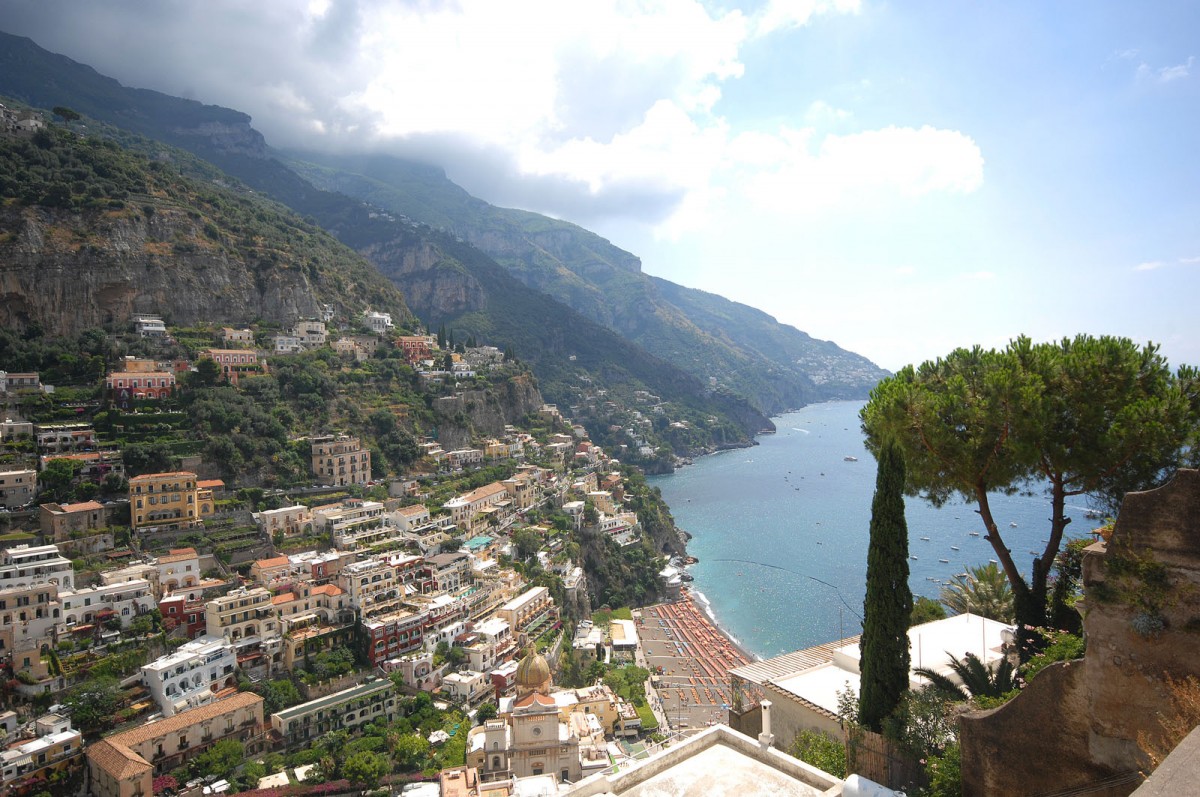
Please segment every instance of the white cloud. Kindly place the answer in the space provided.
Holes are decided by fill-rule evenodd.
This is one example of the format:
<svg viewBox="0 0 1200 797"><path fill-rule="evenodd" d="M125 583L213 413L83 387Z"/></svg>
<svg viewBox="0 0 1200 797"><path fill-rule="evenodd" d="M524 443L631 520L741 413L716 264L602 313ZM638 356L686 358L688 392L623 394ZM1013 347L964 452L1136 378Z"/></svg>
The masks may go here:
<svg viewBox="0 0 1200 797"><path fill-rule="evenodd" d="M846 133L855 118L820 98L797 109L789 128L734 128L721 114L722 89L745 74L744 56L767 32L780 39L818 18L860 13L860 0L764 0L757 10L717 10L700 0L640 0L575 4L544 0L459 0L455 3L395 3L390 0L292 0L248 5L238 0L145 9L140 0L111 0L102 7L81 3L64 26L30 12L45 28L77 43L72 54L129 83L247 110L275 146L319 149L378 149L440 163L466 189L487 199L591 223L617 216L637 220L670 239L709 223L726 198L749 194L763 207L788 215L846 206L874 193L905 198L974 191L982 181L982 155L973 140L962 132L925 127L890 127ZM119 37L129 45L119 53L98 43Z"/></svg>
<svg viewBox="0 0 1200 797"><path fill-rule="evenodd" d="M756 35L763 36L782 30L806 26L814 16L827 13L859 13L861 6L860 0L771 0L755 15L753 21Z"/></svg>
<svg viewBox="0 0 1200 797"><path fill-rule="evenodd" d="M1137 69L1137 76L1142 79L1147 79L1162 83L1168 83L1188 77L1195 60L1193 56L1189 56L1185 62L1176 65L1154 68L1144 62L1140 63Z"/></svg>
<svg viewBox="0 0 1200 797"><path fill-rule="evenodd" d="M1134 271L1149 271L1176 266L1189 266L1200 265L1200 257L1181 257L1173 261L1167 261L1159 260L1142 262L1134 267Z"/></svg>
<svg viewBox="0 0 1200 797"><path fill-rule="evenodd" d="M1176 65L1158 69L1158 79L1163 83L1187 77L1194 62L1194 57L1189 56L1186 62Z"/></svg>
<svg viewBox="0 0 1200 797"><path fill-rule="evenodd" d="M804 115L805 124L816 127L828 126L844 122L852 117L852 113L845 109L833 107L823 100L816 100L810 104Z"/></svg>
<svg viewBox="0 0 1200 797"><path fill-rule="evenodd" d="M935 192L968 193L977 189L983 181L983 156L974 140L960 132L927 127L915 128L888 127L884 129L818 138L812 129L786 129L775 135L756 133L741 135L730 146L733 159L751 170L745 177L746 192L765 208L792 211L825 209L863 201L867 197L917 197Z"/></svg>

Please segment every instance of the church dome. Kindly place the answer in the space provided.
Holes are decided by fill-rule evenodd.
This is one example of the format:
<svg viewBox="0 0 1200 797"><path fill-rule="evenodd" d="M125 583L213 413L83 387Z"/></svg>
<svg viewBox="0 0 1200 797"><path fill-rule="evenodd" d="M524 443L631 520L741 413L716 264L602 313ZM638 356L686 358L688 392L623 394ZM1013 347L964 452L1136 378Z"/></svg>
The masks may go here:
<svg viewBox="0 0 1200 797"><path fill-rule="evenodd" d="M515 682L519 692L545 691L549 687L551 680L551 673L549 665L544 657L532 648L520 662L515 673Z"/></svg>

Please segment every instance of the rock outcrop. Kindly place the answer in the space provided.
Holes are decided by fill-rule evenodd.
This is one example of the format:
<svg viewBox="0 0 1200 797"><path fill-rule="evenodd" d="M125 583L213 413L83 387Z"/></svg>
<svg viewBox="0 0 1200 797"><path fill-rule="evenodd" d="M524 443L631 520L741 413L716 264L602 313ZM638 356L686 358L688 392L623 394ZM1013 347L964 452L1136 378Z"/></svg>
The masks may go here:
<svg viewBox="0 0 1200 797"><path fill-rule="evenodd" d="M499 385L487 389L461 390L454 395L437 399L434 404L438 425L440 445L447 449L461 448L482 437L500 437L506 424L515 424L527 415L538 410L542 405L542 397L532 376L528 374L520 374Z"/></svg>

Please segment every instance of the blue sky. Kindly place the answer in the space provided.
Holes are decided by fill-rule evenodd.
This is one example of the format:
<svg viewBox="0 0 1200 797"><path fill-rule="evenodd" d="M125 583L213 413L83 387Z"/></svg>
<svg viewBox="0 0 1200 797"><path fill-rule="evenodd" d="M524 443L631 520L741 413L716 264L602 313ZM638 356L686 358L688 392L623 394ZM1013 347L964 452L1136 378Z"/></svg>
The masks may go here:
<svg viewBox="0 0 1200 797"><path fill-rule="evenodd" d="M379 149L436 162L458 183L486 200L572 219L640 256L647 272L754 305L816 336L834 341L892 369L974 344L999 346L1020 333L1042 340L1085 332L1156 341L1173 364L1200 364L1200 247L1197 139L1200 11L1188 4L1099 2L899 3L845 0L719 4L680 0L576 4L535 1L406 4L382 0L172 3L0 0L0 25L123 81L247 111L273 144L328 149Z"/></svg>

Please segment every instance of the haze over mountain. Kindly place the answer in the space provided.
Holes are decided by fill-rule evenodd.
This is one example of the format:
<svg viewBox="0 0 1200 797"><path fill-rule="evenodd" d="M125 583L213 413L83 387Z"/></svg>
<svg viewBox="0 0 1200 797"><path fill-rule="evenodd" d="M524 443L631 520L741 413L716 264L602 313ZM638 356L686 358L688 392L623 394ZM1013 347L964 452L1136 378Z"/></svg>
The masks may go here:
<svg viewBox="0 0 1200 797"><path fill-rule="evenodd" d="M385 155L340 157L313 153L296 153L286 162L316 185L356 197L419 222L443 228L482 249L528 285L554 296L578 311L701 378L742 393L769 414L820 400L863 397L886 372L859 356L788 326L753 308L644 274L638 258L579 226L525 211L497 208L474 198L448 180L439 169Z"/></svg>
<svg viewBox="0 0 1200 797"><path fill-rule="evenodd" d="M412 4L379 0L173 3L148 5L138 0L3 0L0 27L86 63L126 83L247 111L274 146L325 152L383 152L441 166L457 185L497 206L524 208L578 223L640 257L647 273L743 302L893 369L968 345L1000 346L1021 333L1040 341L1084 332L1158 341L1174 363L1200 362L1200 337L1187 298L1195 290L1200 251L1193 222L1198 168L1186 132L1196 127L1199 87L1193 62L1200 7L1157 1L1137 6L1106 0L1080 7L1024 1L950 10L935 3L890 4L858 0L813 3L755 0L714 6L697 0L619 4L488 3Z"/></svg>
<svg viewBox="0 0 1200 797"><path fill-rule="evenodd" d="M263 139L242 114L152 92L130 90L86 67L45 52L27 40L0 35L0 92L37 106L68 105L94 117L185 148L220 167L255 190L266 193L317 223L365 256L405 291L409 306L432 327L445 322L461 333L474 333L493 344L512 348L533 366L548 400L570 402L582 381L615 390L614 397L627 397L641 389L677 406L681 418L694 420L693 432L674 446L676 453L696 452L726 445L746 445L759 430L772 428L770 421L740 395L704 383L673 364L654 357L547 296L523 286L481 252L446 235L393 219L355 199L317 189L268 155ZM656 451L648 455L665 468L671 464ZM155 152L155 157L178 160L168 152Z"/></svg>
<svg viewBox="0 0 1200 797"><path fill-rule="evenodd" d="M883 373L863 359L779 325L757 311L641 275L636 258L581 228L534 214L493 208L472 198L431 170L389 159L390 189L376 206L401 212L423 207L438 208L428 218L488 250L527 284L548 292L694 376L709 388L719 387L747 397L763 412L775 412L815 400L864 395ZM407 291L412 308L429 323L455 322L483 307L483 293L457 270L430 275L439 258L401 253L382 242L393 233L385 220L354 203L317 190L271 158L263 139L244 114L146 91L128 89L86 67L46 52L25 38L2 37L0 90L36 105L67 105L95 117L189 149L303 213L310 214L348 243L362 250ZM701 325L663 297L661 288L674 293L706 321ZM421 181L403 180L405 174L423 175ZM384 258L407 262L400 270ZM404 193L413 184L414 196Z"/></svg>

